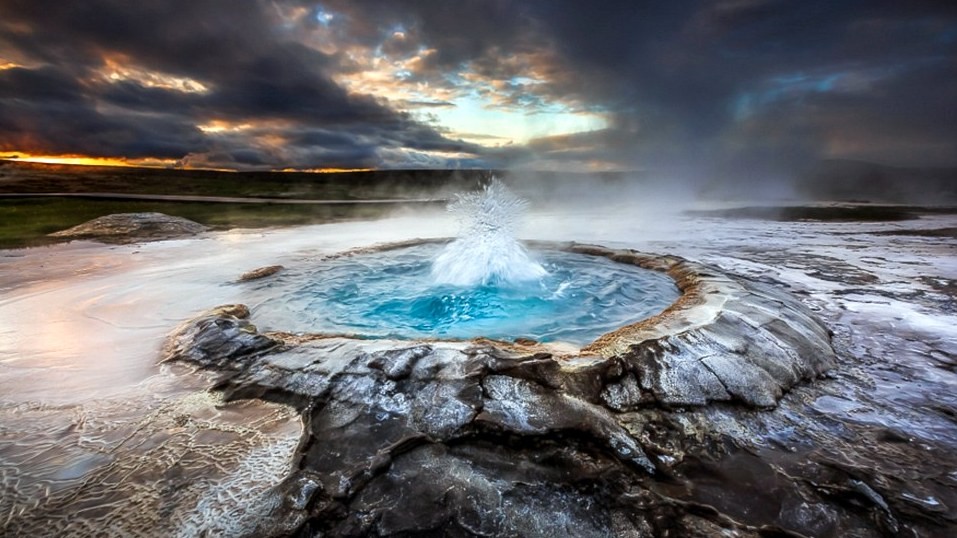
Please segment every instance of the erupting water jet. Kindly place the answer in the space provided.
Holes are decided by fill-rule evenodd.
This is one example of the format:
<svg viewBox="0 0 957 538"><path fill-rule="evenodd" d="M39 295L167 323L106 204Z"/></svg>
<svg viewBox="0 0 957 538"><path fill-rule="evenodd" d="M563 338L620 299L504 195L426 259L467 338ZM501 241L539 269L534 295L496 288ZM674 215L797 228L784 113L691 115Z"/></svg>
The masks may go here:
<svg viewBox="0 0 957 538"><path fill-rule="evenodd" d="M513 284L540 279L548 273L541 264L530 258L528 252L515 238L515 232L522 214L527 208L527 202L509 191L505 185L493 177L482 191L459 194L447 209L456 215L460 228L458 237L446 246L435 260L431 272L432 279L437 283L465 287L494 284Z"/></svg>
<svg viewBox="0 0 957 538"><path fill-rule="evenodd" d="M482 337L501 339L525 338L543 342L558 341L582 345L615 328L660 312L679 296L679 291L668 275L603 258L553 250L530 253L514 236L527 202L510 192L505 185L494 179L481 190L458 195L448 208L460 221L459 237L442 246L433 242L355 254L324 261L319 267L288 271L278 294L275 284L262 284L260 288L266 295L255 309L260 325L306 332L349 334L366 338L441 338L464 339Z"/></svg>

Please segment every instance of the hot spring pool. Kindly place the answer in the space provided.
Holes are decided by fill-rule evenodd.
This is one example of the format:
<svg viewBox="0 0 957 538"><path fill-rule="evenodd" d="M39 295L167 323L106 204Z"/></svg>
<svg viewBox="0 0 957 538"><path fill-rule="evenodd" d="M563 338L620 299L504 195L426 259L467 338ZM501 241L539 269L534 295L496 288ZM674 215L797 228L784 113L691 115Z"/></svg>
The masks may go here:
<svg viewBox="0 0 957 538"><path fill-rule="evenodd" d="M600 257L557 251L536 252L532 255L549 273L542 278L518 283L495 283L470 286L436 284L431 272L433 263L443 246L438 244L426 244L398 249L358 254L324 260L311 267L289 268L274 279L248 284L255 287L250 298L258 325L262 330L280 330L305 333L337 333L370 338L433 338L450 339L484 337L508 340L524 337L544 342L559 341L582 345L590 342L602 334L656 314L671 304L681 294L671 279L664 274Z"/></svg>

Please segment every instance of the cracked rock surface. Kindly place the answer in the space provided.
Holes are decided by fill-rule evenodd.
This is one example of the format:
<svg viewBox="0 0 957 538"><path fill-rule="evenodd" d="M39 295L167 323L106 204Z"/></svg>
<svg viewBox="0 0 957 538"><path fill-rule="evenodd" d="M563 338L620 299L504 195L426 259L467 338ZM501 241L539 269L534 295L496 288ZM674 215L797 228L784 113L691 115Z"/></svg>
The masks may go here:
<svg viewBox="0 0 957 538"><path fill-rule="evenodd" d="M684 295L662 314L612 332L575 354L563 354L535 342L362 340L336 336L257 332L244 305L221 306L184 323L168 338L164 360L187 362L219 373L218 387L229 400L256 398L294 405L301 413L305 430L293 457L292 471L275 489L275 508L254 534L317 536L417 535L488 536L711 536L721 532L736 536L783 536L793 532L813 534L818 520L811 516L797 522L753 517L715 507L712 502L682 488L686 471L703 472L715 454L729 453L729 437L762 425L762 409L773 407L790 389L827 371L836 364L828 330L800 302L773 288L730 276L676 257L661 257L573 244L567 249L668 272ZM879 492L844 484L879 508ZM792 502L800 503L806 492L795 486Z"/></svg>

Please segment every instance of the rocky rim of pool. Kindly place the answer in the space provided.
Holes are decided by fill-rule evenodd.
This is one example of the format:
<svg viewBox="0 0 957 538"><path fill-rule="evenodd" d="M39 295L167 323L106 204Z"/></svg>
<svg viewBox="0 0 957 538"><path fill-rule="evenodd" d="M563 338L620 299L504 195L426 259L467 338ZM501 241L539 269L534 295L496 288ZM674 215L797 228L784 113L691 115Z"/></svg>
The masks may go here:
<svg viewBox="0 0 957 538"><path fill-rule="evenodd" d="M794 385L819 377L837 365L828 330L806 306L785 291L681 258L570 243L533 243L534 248L549 248L608 259L665 273L677 283L682 295L660 314L622 326L579 349L529 341L360 339L339 335L257 331L246 305L220 305L182 324L168 338L162 360L188 363L221 374L214 386L230 399L257 398L291 404L300 411L304 427L290 473L275 490L276 506L255 532L270 535L380 535L458 529L461 534L538 535L574 528L579 535L663 532L666 528L697 537L725 528L756 536L766 532L730 520L715 510L691 510L661 500L655 484L667 483L672 468L710 437L707 426L682 424L681 411L729 405L747 409L771 408ZM379 247L391 249L422 243L415 241Z"/></svg>

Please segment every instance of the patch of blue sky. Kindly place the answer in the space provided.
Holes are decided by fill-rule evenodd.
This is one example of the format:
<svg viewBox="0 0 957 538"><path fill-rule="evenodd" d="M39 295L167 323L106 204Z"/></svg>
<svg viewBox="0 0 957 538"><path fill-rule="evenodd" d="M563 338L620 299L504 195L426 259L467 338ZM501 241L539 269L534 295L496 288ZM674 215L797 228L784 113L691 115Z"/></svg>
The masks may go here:
<svg viewBox="0 0 957 538"><path fill-rule="evenodd" d="M492 106L477 95L471 95L453 100L454 107L445 107L432 111L437 122L455 133L466 133L501 137L500 142L524 143L540 137L603 129L609 125L604 115L593 113L579 113L558 105L533 106L528 108L514 107L505 108Z"/></svg>
<svg viewBox="0 0 957 538"><path fill-rule="evenodd" d="M522 87L532 85L540 84L541 81L528 77L520 76L516 76L511 78L508 82L510 86L517 87Z"/></svg>
<svg viewBox="0 0 957 538"><path fill-rule="evenodd" d="M321 5L317 5L314 12L314 16L316 21L324 26L329 26L332 22L336 16L332 12L326 11Z"/></svg>

